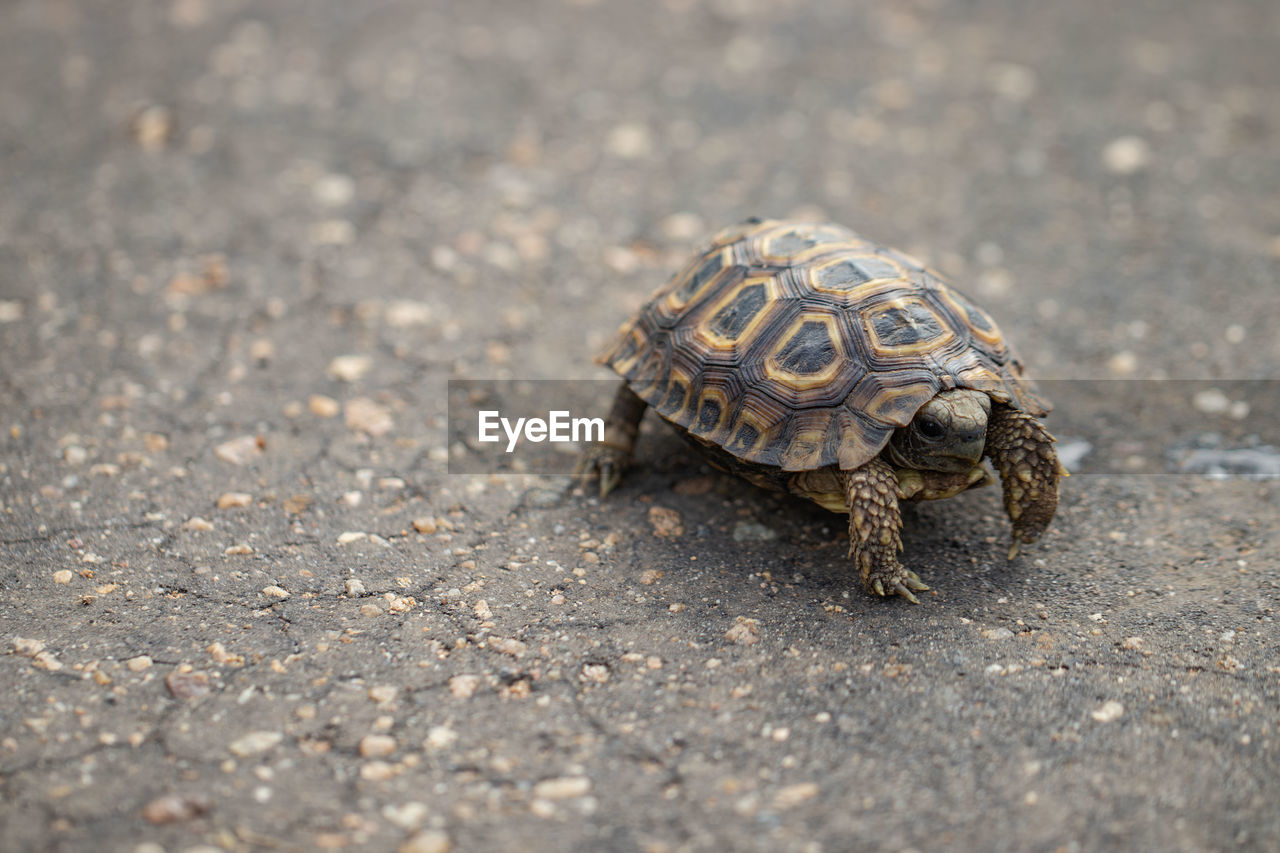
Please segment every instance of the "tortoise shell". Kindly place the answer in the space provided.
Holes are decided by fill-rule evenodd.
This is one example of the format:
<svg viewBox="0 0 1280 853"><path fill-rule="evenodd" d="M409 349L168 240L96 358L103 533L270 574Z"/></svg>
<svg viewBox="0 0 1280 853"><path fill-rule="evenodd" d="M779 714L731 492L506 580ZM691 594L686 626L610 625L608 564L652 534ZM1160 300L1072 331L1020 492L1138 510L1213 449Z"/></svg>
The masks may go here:
<svg viewBox="0 0 1280 853"><path fill-rule="evenodd" d="M623 377L633 392L675 425L747 462L796 472L834 465L849 471L876 457L896 429L908 424L921 407L941 390L961 388L985 391L995 400L1040 417L1048 411L989 315L910 256L875 243L838 224L751 220L720 232L627 323L600 359Z"/></svg>

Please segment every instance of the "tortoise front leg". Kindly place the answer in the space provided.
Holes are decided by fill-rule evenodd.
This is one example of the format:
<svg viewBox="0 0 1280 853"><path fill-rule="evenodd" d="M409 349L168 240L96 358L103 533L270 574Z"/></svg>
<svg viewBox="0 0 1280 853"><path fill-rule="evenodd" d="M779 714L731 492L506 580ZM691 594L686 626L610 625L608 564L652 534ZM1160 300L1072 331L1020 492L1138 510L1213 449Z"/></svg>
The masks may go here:
<svg viewBox="0 0 1280 853"><path fill-rule="evenodd" d="M1010 560L1016 556L1022 543L1032 543L1043 533L1054 516L1058 502L1059 477L1067 473L1056 456L1053 438L1036 418L1005 405L993 407L987 435L986 450L1001 475L1005 507L1013 525L1013 539L1009 553Z"/></svg>
<svg viewBox="0 0 1280 853"><path fill-rule="evenodd" d="M587 448L583 453L574 471L574 476L585 483L598 475L600 494L602 499L619 484L625 471L630 465L640 422L648 405L631 391L624 381L615 396L611 409L605 421L605 427L602 441Z"/></svg>
<svg viewBox="0 0 1280 853"><path fill-rule="evenodd" d="M898 560L898 554L902 550L898 476L894 468L884 460L876 458L856 469L842 473L849 512L850 556L854 558L866 591L883 597L895 594L903 596L913 603L920 603L913 592L929 589L916 574L905 569Z"/></svg>

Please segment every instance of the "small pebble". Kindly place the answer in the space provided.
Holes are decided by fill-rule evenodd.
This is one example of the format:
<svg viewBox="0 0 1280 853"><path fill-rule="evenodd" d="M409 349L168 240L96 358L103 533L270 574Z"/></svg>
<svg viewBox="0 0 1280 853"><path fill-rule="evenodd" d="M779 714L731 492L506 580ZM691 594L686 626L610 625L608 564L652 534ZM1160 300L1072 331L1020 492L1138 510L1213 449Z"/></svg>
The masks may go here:
<svg viewBox="0 0 1280 853"><path fill-rule="evenodd" d="M415 830L425 822L429 814L427 806L420 802L413 801L397 805L389 804L382 807L381 812L382 816L396 827L406 831Z"/></svg>
<svg viewBox="0 0 1280 853"><path fill-rule="evenodd" d="M423 742L425 748L434 750L443 749L453 745L458 740L458 735L456 731L447 726L442 725L433 727L428 731L427 739Z"/></svg>
<svg viewBox="0 0 1280 853"><path fill-rule="evenodd" d="M345 594L354 597L365 594L365 588L361 580L355 579L349 579L344 583Z"/></svg>
<svg viewBox="0 0 1280 853"><path fill-rule="evenodd" d="M725 638L736 644L743 645L753 645L759 642L758 620L737 616L734 623L725 634Z"/></svg>
<svg viewBox="0 0 1280 853"><path fill-rule="evenodd" d="M394 422L391 409L366 397L357 397L347 402L344 407L344 421L347 428L364 433L376 438L386 434L393 428Z"/></svg>
<svg viewBox="0 0 1280 853"><path fill-rule="evenodd" d="M994 628L988 628L981 631L982 636L990 640L1002 640L1011 638L1015 636L1013 631L1005 627L998 627Z"/></svg>
<svg viewBox="0 0 1280 853"><path fill-rule="evenodd" d="M393 778L398 772L396 766L390 763L379 760L373 760L368 762L361 767L360 774L361 778L371 781L384 781Z"/></svg>
<svg viewBox="0 0 1280 853"><path fill-rule="evenodd" d="M246 465L262 455L263 451L263 442L255 436L243 436L218 444L214 450L215 456L223 461L239 466Z"/></svg>
<svg viewBox="0 0 1280 853"><path fill-rule="evenodd" d="M678 511L660 506L655 506L648 509L648 519L653 528L654 535L663 538L672 538L682 536L684 532L681 515Z"/></svg>
<svg viewBox="0 0 1280 853"><path fill-rule="evenodd" d="M173 671L165 679L166 687L174 698L186 700L209 694L210 690L209 676L201 672L184 672Z"/></svg>
<svg viewBox="0 0 1280 853"><path fill-rule="evenodd" d="M229 751L240 757L247 757L265 752L279 745L285 737L281 732L261 731L255 731L242 736L229 744Z"/></svg>
<svg viewBox="0 0 1280 853"><path fill-rule="evenodd" d="M1102 158L1106 168L1114 174L1129 175L1146 168L1149 164L1151 157L1150 145L1142 138L1135 136L1123 136L1112 141L1103 150Z"/></svg>
<svg viewBox="0 0 1280 853"><path fill-rule="evenodd" d="M206 813L211 809L211 803L206 797L194 795L175 795L171 794L159 797L148 802L141 810L142 817L150 823L158 825L189 820Z"/></svg>
<svg viewBox="0 0 1280 853"><path fill-rule="evenodd" d="M387 307L384 317L385 321L389 326L397 328L424 325L432 320L433 310L428 303L419 301L399 300L390 303Z"/></svg>
<svg viewBox="0 0 1280 853"><path fill-rule="evenodd" d="M586 795L591 789L592 785L590 779L584 776L574 776L548 779L539 782L533 786L533 796L549 800L556 800L567 799Z"/></svg>
<svg viewBox="0 0 1280 853"><path fill-rule="evenodd" d="M397 747L395 739L387 735L371 734L364 737L359 741L358 751L360 756L368 758L384 758L394 753Z"/></svg>
<svg viewBox="0 0 1280 853"><path fill-rule="evenodd" d="M450 691L455 698L465 699L469 698L475 693L479 686L481 681L479 676L468 674L463 675L455 675L449 681L449 687Z"/></svg>
<svg viewBox="0 0 1280 853"><path fill-rule="evenodd" d="M610 678L610 672L608 667L602 664L587 664L582 667L580 678L584 681L599 683L606 683Z"/></svg>
<svg viewBox="0 0 1280 853"><path fill-rule="evenodd" d="M402 843L398 849L398 853L448 853L452 848L452 843L448 835L444 831L430 829L419 832Z"/></svg>
<svg viewBox="0 0 1280 853"><path fill-rule="evenodd" d="M133 672L141 672L152 667L153 661L149 656L143 655L129 659L125 662L128 669Z"/></svg>
<svg viewBox="0 0 1280 853"><path fill-rule="evenodd" d="M308 409L310 413L318 417L325 418L332 418L338 415L341 409L340 404L333 398L325 395L313 394L308 399Z"/></svg>
<svg viewBox="0 0 1280 853"><path fill-rule="evenodd" d="M183 524L184 529L197 532L207 532L214 529L214 525L210 522L198 516L194 516Z"/></svg>
<svg viewBox="0 0 1280 853"><path fill-rule="evenodd" d="M376 685L369 688L367 692L368 698L372 701L378 704L385 704L394 700L397 696L399 692L398 688L392 685Z"/></svg>
<svg viewBox="0 0 1280 853"><path fill-rule="evenodd" d="M329 375L341 381L352 383L362 378L374 366L372 357L365 355L345 355L336 357L329 363L327 371Z"/></svg>
<svg viewBox="0 0 1280 853"><path fill-rule="evenodd" d="M1098 708L1091 712L1091 717L1096 721L1104 723L1109 723L1121 718L1125 712L1124 706L1120 702L1113 700L1108 700Z"/></svg>
<svg viewBox="0 0 1280 853"><path fill-rule="evenodd" d="M527 644L519 640L497 637L491 637L488 641L489 647L499 652L513 656L519 656L525 653L527 649Z"/></svg>
<svg viewBox="0 0 1280 853"><path fill-rule="evenodd" d="M270 585L265 587L261 590L261 594L268 597L280 599L285 599L289 597L290 593L282 587L275 585Z"/></svg>
<svg viewBox="0 0 1280 853"><path fill-rule="evenodd" d="M54 584L66 584L70 583L72 576L72 571L64 569L54 572L53 577Z"/></svg>
<svg viewBox="0 0 1280 853"><path fill-rule="evenodd" d="M240 492L228 492L223 494L216 500L216 505L218 509L240 508L249 506L253 500L251 494Z"/></svg>
<svg viewBox="0 0 1280 853"><path fill-rule="evenodd" d="M777 538L777 533L765 525L755 521L741 520L735 524L732 535L735 542L760 542L773 540Z"/></svg>
<svg viewBox="0 0 1280 853"><path fill-rule="evenodd" d="M647 126L637 123L626 123L615 127L609 136L606 145L610 152L623 159L640 159L649 156L653 150L653 140L651 132Z"/></svg>
<svg viewBox="0 0 1280 853"><path fill-rule="evenodd" d="M817 796L820 790L816 783L808 782L789 785L780 789L773 798L773 808L780 810L789 809Z"/></svg>

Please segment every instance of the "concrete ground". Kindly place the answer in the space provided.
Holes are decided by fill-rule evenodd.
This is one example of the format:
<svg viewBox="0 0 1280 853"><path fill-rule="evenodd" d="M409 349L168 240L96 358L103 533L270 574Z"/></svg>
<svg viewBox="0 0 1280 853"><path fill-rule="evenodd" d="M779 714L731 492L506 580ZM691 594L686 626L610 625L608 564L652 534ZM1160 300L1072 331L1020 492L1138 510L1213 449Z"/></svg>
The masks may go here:
<svg viewBox="0 0 1280 853"><path fill-rule="evenodd" d="M15 0L0 7L0 842L3 850L412 850L1273 850L1280 846L1280 481L1100 473L1066 480L1060 517L1046 539L1009 564L999 494L990 489L908 511L906 563L934 586L920 607L866 598L849 572L842 518L710 472L658 423L647 423L632 476L605 504L556 477L447 475L446 379L602 377L590 355L707 232L751 214L827 216L930 260L991 311L1040 377L1265 379L1277 376L1280 260L1280 4L1246 0L1110 3L537 0L409 3L194 0L116 4Z"/></svg>

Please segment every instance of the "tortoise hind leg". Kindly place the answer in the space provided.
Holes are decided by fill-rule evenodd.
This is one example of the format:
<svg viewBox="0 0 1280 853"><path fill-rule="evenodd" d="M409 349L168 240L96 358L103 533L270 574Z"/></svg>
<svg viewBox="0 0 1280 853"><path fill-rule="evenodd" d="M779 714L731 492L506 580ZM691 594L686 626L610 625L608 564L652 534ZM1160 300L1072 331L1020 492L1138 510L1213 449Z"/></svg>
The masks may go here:
<svg viewBox="0 0 1280 853"><path fill-rule="evenodd" d="M850 556L854 558L866 591L883 597L898 594L915 604L920 602L912 592L929 589L916 574L905 569L897 558L902 548L901 535L900 492L897 472L886 461L876 458L854 470L843 472L845 494L849 510Z"/></svg>
<svg viewBox="0 0 1280 853"><path fill-rule="evenodd" d="M1013 539L1009 553L1010 560L1016 556L1021 544L1034 542L1045 530L1053 518L1058 504L1059 477L1067 472L1060 464L1053 446L1054 441L1040 421L1030 415L1005 405L998 405L993 408L987 436L987 452L1001 475L1005 507L1013 526Z"/></svg>
<svg viewBox="0 0 1280 853"><path fill-rule="evenodd" d="M607 417L602 441L587 448L582 454L574 471L574 477L585 483L598 476L600 497L603 498L620 483L623 474L630 464L640 422L647 407L646 403L633 393L624 381L619 388Z"/></svg>

